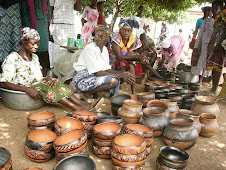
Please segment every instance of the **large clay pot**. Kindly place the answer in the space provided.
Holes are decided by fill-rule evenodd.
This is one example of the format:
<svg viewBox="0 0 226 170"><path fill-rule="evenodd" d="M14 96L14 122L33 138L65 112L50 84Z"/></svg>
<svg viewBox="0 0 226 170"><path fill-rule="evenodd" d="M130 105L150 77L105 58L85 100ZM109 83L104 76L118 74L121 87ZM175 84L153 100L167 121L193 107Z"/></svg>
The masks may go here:
<svg viewBox="0 0 226 170"><path fill-rule="evenodd" d="M141 102L134 100L124 100L122 107L120 107L118 111L118 115L122 117L125 124L136 124L138 123L140 118L142 114L142 108L143 104Z"/></svg>
<svg viewBox="0 0 226 170"><path fill-rule="evenodd" d="M219 127L219 125L217 121L216 116L212 114L202 113L204 114L201 114L200 118L201 126L201 130L200 135L207 137L211 137L215 135L218 131Z"/></svg>
<svg viewBox="0 0 226 170"><path fill-rule="evenodd" d="M185 109L180 109L178 113L177 117L188 118L192 120L193 120L193 127L195 127L200 134L201 128L201 124L199 120L200 115L198 113L194 113L193 111Z"/></svg>
<svg viewBox="0 0 226 170"><path fill-rule="evenodd" d="M186 118L176 118L171 120L170 121L170 125L166 127L163 133L163 137L166 144L170 146L174 146L175 147L183 150L188 149L195 145L196 141L199 136L198 130L193 127L193 120Z"/></svg>
<svg viewBox="0 0 226 170"><path fill-rule="evenodd" d="M144 114L140 120L140 124L146 125L147 126L152 129L153 129L153 136L156 137L161 136L165 127L169 124L169 120L168 111L160 107L148 107L142 110Z"/></svg>
<svg viewBox="0 0 226 170"><path fill-rule="evenodd" d="M216 115L216 117L218 117L220 113L220 109L217 103L216 102L216 98L208 96L196 96L196 101L192 103L191 108L191 110L195 112L195 113L199 113L201 115L203 113L208 113Z"/></svg>
<svg viewBox="0 0 226 170"><path fill-rule="evenodd" d="M175 118L178 112L179 108L177 104L177 102L167 102L168 104L168 110L170 115L170 119L171 119Z"/></svg>

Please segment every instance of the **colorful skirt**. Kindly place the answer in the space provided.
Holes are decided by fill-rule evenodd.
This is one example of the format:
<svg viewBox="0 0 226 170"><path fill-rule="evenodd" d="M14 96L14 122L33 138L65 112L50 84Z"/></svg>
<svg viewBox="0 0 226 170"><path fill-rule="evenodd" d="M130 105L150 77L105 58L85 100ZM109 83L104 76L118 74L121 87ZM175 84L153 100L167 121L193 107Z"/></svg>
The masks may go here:
<svg viewBox="0 0 226 170"><path fill-rule="evenodd" d="M56 87L50 87L48 83L49 82L45 80L41 82L33 84L32 87L36 88L37 90L41 92L43 99L45 102L50 104L52 103L56 103L62 99L66 97L66 98L70 98L69 97L74 94L73 93L71 90L58 80L56 78Z"/></svg>

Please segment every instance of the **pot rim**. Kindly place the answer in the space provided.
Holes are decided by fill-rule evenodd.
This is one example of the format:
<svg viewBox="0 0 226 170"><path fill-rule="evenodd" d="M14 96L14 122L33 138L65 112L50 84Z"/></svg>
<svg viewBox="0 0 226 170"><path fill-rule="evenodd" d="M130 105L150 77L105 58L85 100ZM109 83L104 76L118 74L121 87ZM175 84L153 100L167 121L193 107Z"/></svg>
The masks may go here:
<svg viewBox="0 0 226 170"><path fill-rule="evenodd" d="M103 117L97 119L97 121L98 123L100 119L100 121L103 120L108 120L109 118L109 120L113 120L112 123L114 121L118 123L122 123L123 121L121 117L119 116L111 116L113 115L109 116ZM105 122L101 122L101 123L105 123L108 121ZM100 124L99 122L98 124ZM112 118L113 118L114 119L112 119ZM109 121L110 122L112 121Z"/></svg>
<svg viewBox="0 0 226 170"><path fill-rule="evenodd" d="M198 103L206 105L210 105L216 103L217 101L218 100L214 97L208 96L195 96L196 99ZM211 101L205 101L201 99L203 98L208 98L213 100Z"/></svg>
<svg viewBox="0 0 226 170"><path fill-rule="evenodd" d="M57 125L60 129L67 130L82 130L84 127L83 123L79 120L73 117L60 117L55 121L55 125ZM82 129L69 129L63 128L63 127L59 125L57 121L60 119L63 119L61 118L65 118L72 119L78 121L82 124Z"/></svg>
<svg viewBox="0 0 226 170"><path fill-rule="evenodd" d="M40 112L32 113L28 115L27 120L29 121L41 123L41 122L45 122L45 121L53 119L53 122L51 121L52 124L54 122L56 117L54 113L53 112L45 111L40 111ZM43 113L42 112L48 112L53 114L53 117L47 118L48 119L34 120L29 118L31 115L39 113ZM47 123L47 125L48 125L48 124Z"/></svg>
<svg viewBox="0 0 226 170"><path fill-rule="evenodd" d="M187 109L179 109L179 113L181 113L183 115L192 117L196 118L200 117L200 114L199 114ZM188 104L186 105L191 105L186 103L185 105ZM185 111L189 113L182 112Z"/></svg>
<svg viewBox="0 0 226 170"><path fill-rule="evenodd" d="M175 118L170 120L170 124L174 126L180 126L187 127L192 126L193 122L194 121L188 118ZM178 121L187 122L187 124L177 124L173 123L175 122Z"/></svg>
<svg viewBox="0 0 226 170"><path fill-rule="evenodd" d="M200 116L201 118L209 120L213 120L217 118L217 116L213 114L209 113L202 113ZM205 116L210 116L208 117L203 117Z"/></svg>
<svg viewBox="0 0 226 170"><path fill-rule="evenodd" d="M114 134L117 134L121 132L122 128L118 123L112 122L102 122L104 123L100 123L94 126L93 128L93 132L98 134L102 134L106 136L110 136ZM118 130L114 132L100 132L95 130L96 127L102 125L103 124L107 124L108 123L118 125L119 125L120 128Z"/></svg>
<svg viewBox="0 0 226 170"><path fill-rule="evenodd" d="M153 129L147 126L140 124L130 124L126 124L124 128L124 130L127 129L132 132L142 135L149 134L149 135L153 134ZM140 131L134 130L128 127L128 125L130 126L131 125L139 126L144 127L150 129L150 131Z"/></svg>
<svg viewBox="0 0 226 170"><path fill-rule="evenodd" d="M187 161L189 158L189 156L187 152L178 148L171 146L164 146L160 148L160 154L165 158L169 160L174 162L178 162L182 163ZM187 157L188 158L183 161L178 161L171 159L170 159L161 152L166 149L167 149L168 149L176 151L180 153L181 153Z"/></svg>
<svg viewBox="0 0 226 170"><path fill-rule="evenodd" d="M144 115L147 117L149 116L147 116L145 115L148 115L151 113L145 113L146 110L151 110L151 108L160 108L159 111L160 109L161 113L152 114L150 115L155 116L159 116L163 114L163 113L167 111L168 110L161 107L147 107L143 109L143 115Z"/></svg>

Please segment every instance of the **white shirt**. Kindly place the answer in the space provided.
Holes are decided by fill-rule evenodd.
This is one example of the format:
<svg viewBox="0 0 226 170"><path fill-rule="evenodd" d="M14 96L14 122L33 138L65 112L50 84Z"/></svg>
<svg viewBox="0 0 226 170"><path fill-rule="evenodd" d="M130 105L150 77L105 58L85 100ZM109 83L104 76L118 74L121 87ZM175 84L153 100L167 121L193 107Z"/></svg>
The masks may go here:
<svg viewBox="0 0 226 170"><path fill-rule="evenodd" d="M57 23L60 24L74 24L74 5L76 2L76 0L50 0L50 6L54 6L53 15L53 21L51 21L55 24Z"/></svg>
<svg viewBox="0 0 226 170"><path fill-rule="evenodd" d="M85 46L84 50L82 52L79 57L78 62L73 63L73 66L76 71L80 71L86 69L88 70L89 74L93 74L99 71L104 71L110 69L111 69L111 67L109 63L109 54L107 49L104 45L102 52L102 54L99 47L97 46L95 42L93 42Z"/></svg>

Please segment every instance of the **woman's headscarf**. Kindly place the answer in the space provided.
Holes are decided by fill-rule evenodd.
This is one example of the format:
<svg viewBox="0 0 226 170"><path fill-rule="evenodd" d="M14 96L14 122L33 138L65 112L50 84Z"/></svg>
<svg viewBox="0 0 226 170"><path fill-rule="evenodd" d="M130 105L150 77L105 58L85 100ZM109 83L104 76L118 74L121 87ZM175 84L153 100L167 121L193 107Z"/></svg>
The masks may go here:
<svg viewBox="0 0 226 170"><path fill-rule="evenodd" d="M120 20L119 26L120 30L122 28L132 28L130 29L135 28L139 28L139 23L137 21L129 19L124 19Z"/></svg>
<svg viewBox="0 0 226 170"><path fill-rule="evenodd" d="M30 27L26 27L21 30L22 35L21 40L25 40L23 39L30 40L40 40L40 37L38 32L34 29L28 28Z"/></svg>
<svg viewBox="0 0 226 170"><path fill-rule="evenodd" d="M102 30L100 31L105 31L111 38L111 33L108 27L102 25L98 25L97 27L96 25L95 32Z"/></svg>

